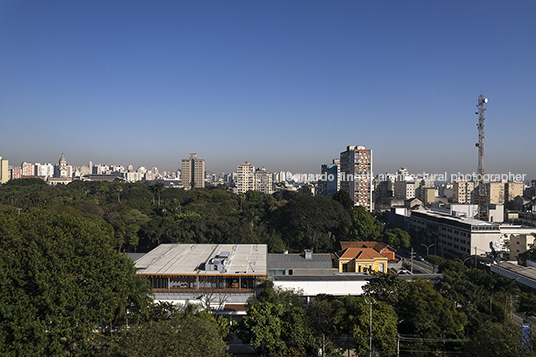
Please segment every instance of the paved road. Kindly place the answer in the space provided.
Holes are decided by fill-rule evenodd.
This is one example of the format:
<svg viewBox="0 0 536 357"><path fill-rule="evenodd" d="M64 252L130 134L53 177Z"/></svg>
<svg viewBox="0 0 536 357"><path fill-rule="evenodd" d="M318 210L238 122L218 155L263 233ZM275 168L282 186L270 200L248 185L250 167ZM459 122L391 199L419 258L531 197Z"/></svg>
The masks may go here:
<svg viewBox="0 0 536 357"><path fill-rule="evenodd" d="M413 261L413 272L415 273L430 274L436 273L436 270L434 265L426 261L424 261L418 260L414 258ZM411 259L407 257L400 257L403 261L403 266L407 269L411 271L410 267L411 265Z"/></svg>

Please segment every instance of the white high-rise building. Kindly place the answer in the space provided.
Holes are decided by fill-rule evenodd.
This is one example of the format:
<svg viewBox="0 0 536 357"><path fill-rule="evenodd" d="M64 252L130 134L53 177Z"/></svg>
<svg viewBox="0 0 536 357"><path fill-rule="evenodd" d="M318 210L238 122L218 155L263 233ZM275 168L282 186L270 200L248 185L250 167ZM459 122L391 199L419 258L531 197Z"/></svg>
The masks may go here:
<svg viewBox="0 0 536 357"><path fill-rule="evenodd" d="M236 184L237 188L237 192L240 193L246 192L250 190L255 190L255 167L246 161L245 163L237 166L237 179Z"/></svg>
<svg viewBox="0 0 536 357"><path fill-rule="evenodd" d="M267 169L263 167L260 167L255 173L255 190L267 194L273 194L272 175Z"/></svg>
<svg viewBox="0 0 536 357"><path fill-rule="evenodd" d="M9 164L8 160L4 159L0 156L0 183L5 183L10 179L9 177L8 164Z"/></svg>
<svg viewBox="0 0 536 357"><path fill-rule="evenodd" d="M55 176L54 175L54 167L52 164L48 163L44 164L36 163L35 166L35 172L36 176L41 177L46 177L46 178Z"/></svg>

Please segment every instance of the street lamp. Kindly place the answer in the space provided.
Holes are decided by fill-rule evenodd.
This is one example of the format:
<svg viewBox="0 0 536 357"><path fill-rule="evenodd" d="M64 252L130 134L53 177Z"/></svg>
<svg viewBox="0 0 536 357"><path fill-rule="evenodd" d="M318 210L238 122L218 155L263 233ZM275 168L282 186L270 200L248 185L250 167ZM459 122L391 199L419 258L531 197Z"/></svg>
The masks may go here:
<svg viewBox="0 0 536 357"><path fill-rule="evenodd" d="M455 259L459 261L465 266L465 262L473 257L470 256L463 259L457 258Z"/></svg>
<svg viewBox="0 0 536 357"><path fill-rule="evenodd" d="M428 257L429 253L429 248L435 245L435 244L426 245L424 244L420 244L423 246L427 249L427 254L426 254Z"/></svg>

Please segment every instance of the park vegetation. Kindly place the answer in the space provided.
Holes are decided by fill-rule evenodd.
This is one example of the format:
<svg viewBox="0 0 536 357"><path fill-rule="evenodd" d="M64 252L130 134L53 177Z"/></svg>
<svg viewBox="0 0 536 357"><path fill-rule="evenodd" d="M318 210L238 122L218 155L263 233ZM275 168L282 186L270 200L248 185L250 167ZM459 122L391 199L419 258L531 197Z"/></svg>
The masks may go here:
<svg viewBox="0 0 536 357"><path fill-rule="evenodd" d="M280 253L286 250L297 253L309 248L316 252L333 252L338 246L338 241L382 240L394 247L410 247L409 233L399 230L386 231L383 225L362 207L354 207L346 191L339 191L334 198L310 196L307 190L297 192L281 191L271 195L251 191L241 194L235 194L224 186L205 189L184 190L177 188L165 188L162 182L151 184L139 183L74 181L67 185L50 186L38 178L11 180L0 188L0 209L17 210L22 214L38 209L62 211L81 216L101 219L111 234L111 245L118 250L130 252L146 252L162 243L233 244L267 244L270 252Z"/></svg>
<svg viewBox="0 0 536 357"><path fill-rule="evenodd" d="M151 292L146 280L135 275L134 265L123 252L145 252L162 243L198 243L267 244L270 252L295 251L311 248L316 252L333 252L341 241L381 240L396 248L410 246L410 234L398 229L390 229L361 207L354 207L347 193L340 191L332 198L310 196L309 191L293 192L282 191L270 196L253 191L237 195L222 187L187 190L166 188L160 183L88 182L76 181L67 185L49 186L40 179L13 180L0 187L0 355L4 356L225 356L231 335L237 336L263 356L316 356L320 350L326 356L340 356L350 349L361 356L368 354L370 343L375 355L393 355L399 345L401 355L520 356L534 355L529 347L522 348L520 328L512 323L511 314L516 310L527 316L536 314L536 299L532 293L521 291L512 280L467 267L460 263L430 256L444 277L438 281L401 279L395 274L372 273L364 297L321 295L306 305L299 291L280 291L269 281L263 282L257 296L250 299L246 317L232 326L224 319L200 308L152 302Z"/></svg>

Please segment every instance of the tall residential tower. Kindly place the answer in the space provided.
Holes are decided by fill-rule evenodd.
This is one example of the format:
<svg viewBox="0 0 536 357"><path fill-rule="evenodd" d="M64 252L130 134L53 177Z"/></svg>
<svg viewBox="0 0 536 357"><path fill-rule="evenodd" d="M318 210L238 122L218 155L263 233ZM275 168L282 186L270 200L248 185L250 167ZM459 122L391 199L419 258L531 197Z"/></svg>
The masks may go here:
<svg viewBox="0 0 536 357"><path fill-rule="evenodd" d="M363 146L348 146L346 151L340 153L340 169L341 175L340 188L348 192L355 205L360 205L365 207L368 211L372 211L372 178L373 174L372 167L372 149L367 149Z"/></svg>
<svg viewBox="0 0 536 357"><path fill-rule="evenodd" d="M189 159L185 159L181 160L181 182L185 190L195 187L200 188L205 188L205 182L204 178L205 174L205 159L197 159L197 154L191 153Z"/></svg>

